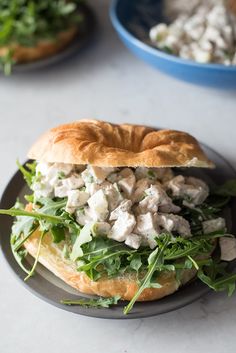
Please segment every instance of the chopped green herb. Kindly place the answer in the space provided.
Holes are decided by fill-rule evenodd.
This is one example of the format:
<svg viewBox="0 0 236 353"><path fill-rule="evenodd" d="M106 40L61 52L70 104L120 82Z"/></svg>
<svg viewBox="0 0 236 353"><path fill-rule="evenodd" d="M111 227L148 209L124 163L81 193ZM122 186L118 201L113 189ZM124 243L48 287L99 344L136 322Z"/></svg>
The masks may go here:
<svg viewBox="0 0 236 353"><path fill-rule="evenodd" d="M59 171L58 174L58 179L60 180L65 178L66 176L64 172L63 171Z"/></svg>
<svg viewBox="0 0 236 353"><path fill-rule="evenodd" d="M35 162L26 164L26 166L21 165L17 159L16 163L19 169L23 175L24 178L26 182L29 187L32 185L33 179L35 176L35 169L36 165Z"/></svg>
<svg viewBox="0 0 236 353"><path fill-rule="evenodd" d="M155 175L154 171L150 170L148 170L147 175L150 179L156 179L156 173Z"/></svg>

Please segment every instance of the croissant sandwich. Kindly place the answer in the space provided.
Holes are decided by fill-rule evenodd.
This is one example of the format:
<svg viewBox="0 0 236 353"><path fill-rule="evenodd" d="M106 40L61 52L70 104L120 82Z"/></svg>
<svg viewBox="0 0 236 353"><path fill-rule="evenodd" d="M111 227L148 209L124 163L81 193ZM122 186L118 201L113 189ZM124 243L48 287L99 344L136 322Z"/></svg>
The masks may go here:
<svg viewBox="0 0 236 353"><path fill-rule="evenodd" d="M25 196L28 202L26 206L18 203L12 208L1 212L16 217L12 230L11 242L13 251L19 264L27 274L27 278L33 275L37 261L65 282L82 293L93 294L103 297L116 297L130 302L123 311L128 314L136 301L145 301L156 300L173 293L192 279L197 277L215 290L231 289L236 277L219 285L221 278L229 278L222 271L222 261L232 261L236 256L236 246L234 236L229 236L222 210L233 194L228 183L223 186L209 187L205 181L194 176L197 168L214 168L214 164L209 160L196 140L185 132L170 130L158 130L143 126L127 124L117 125L95 120L83 120L53 128L44 134L31 148L28 155L32 161L25 166L19 166L33 194ZM24 263L26 252L34 257L35 261L33 269L29 270ZM212 254L219 244L222 258L216 257Z"/></svg>

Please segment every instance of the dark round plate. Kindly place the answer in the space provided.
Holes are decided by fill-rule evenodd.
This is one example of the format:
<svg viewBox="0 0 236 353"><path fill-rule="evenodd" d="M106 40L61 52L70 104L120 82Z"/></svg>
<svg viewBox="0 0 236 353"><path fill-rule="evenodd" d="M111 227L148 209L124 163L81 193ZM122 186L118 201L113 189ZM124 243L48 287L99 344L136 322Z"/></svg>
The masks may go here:
<svg viewBox="0 0 236 353"><path fill-rule="evenodd" d="M25 273L21 269L16 262L11 251L9 239L11 231L12 222L12 218L7 216L1 216L1 226L0 245L4 258L17 277L25 287L37 296L49 303L62 309L78 314L94 317L112 319L127 319L149 317L165 313L182 307L198 299L209 291L209 288L198 280L195 280L183 287L175 293L169 296L157 301L142 303L136 303L130 314L126 316L123 313L124 302L109 309L88 309L77 306L67 306L60 304L60 300L65 299L78 299L81 295L75 290L56 277L49 271L39 264L36 269L36 274L26 282L24 282ZM188 173L204 179L208 182L222 183L228 179L236 178L236 173L232 166L222 157L217 153L208 147L203 146L203 148L211 160L214 161L217 167L215 170L210 170L193 168L188 170ZM14 204L17 197L22 198L27 191L25 184L20 172L18 170L12 178L6 188L1 199L0 208L10 208ZM236 200L233 200L230 209L231 215L236 214ZM232 216L232 233L236 233L236 224L235 220ZM32 258L27 259L32 264Z"/></svg>
<svg viewBox="0 0 236 353"><path fill-rule="evenodd" d="M96 19L94 13L88 5L84 4L80 6L80 13L83 15L84 19L83 23L80 28L78 35L74 38L72 42L67 45L64 49L57 53L51 56L41 59L27 63L15 64L12 69L13 72L25 72L33 70L41 69L50 65L59 63L75 54L87 44L93 36L96 26Z"/></svg>

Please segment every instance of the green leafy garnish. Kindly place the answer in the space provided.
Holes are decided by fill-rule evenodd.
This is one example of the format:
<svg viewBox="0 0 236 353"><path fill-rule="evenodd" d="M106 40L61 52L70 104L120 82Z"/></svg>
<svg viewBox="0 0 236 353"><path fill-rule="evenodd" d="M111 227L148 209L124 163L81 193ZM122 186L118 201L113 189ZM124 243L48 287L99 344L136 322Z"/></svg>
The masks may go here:
<svg viewBox="0 0 236 353"><path fill-rule="evenodd" d="M120 298L120 296L113 296L115 297L107 298L102 298L102 297L94 299L89 299L83 298L75 300L61 300L61 303L67 305L79 305L86 308L108 308L111 306L118 304L118 302Z"/></svg>
<svg viewBox="0 0 236 353"><path fill-rule="evenodd" d="M33 180L35 176L36 170L36 162L28 163L26 163L26 166L21 165L17 159L16 163L24 178L26 182L29 187L32 185Z"/></svg>
<svg viewBox="0 0 236 353"><path fill-rule="evenodd" d="M53 243L59 244L62 251L62 257L69 262L73 262L78 271L83 271L91 280L96 281L100 278L112 278L122 276L129 276L138 283L138 290L128 305L124 308L124 313L128 314L139 297L146 288L160 288L159 277L162 272L171 272L175 277L177 283L181 284L182 273L184 269L195 270L198 278L214 290L226 290L230 296L235 290L236 275L229 272L226 264L220 262L216 254L215 258L211 257L216 245L216 239L225 236L232 236L224 229L208 234L203 234L202 221L218 218L221 214L223 207L228 203L235 192L234 186L235 182L231 181L219 187L215 187L204 203L194 208L188 205L183 205L183 199L173 199L174 203L181 206L181 210L179 214L189 221L191 229L192 237L186 238L180 235L166 233L160 234L155 238L156 244L153 250L146 246L141 246L138 250L130 248L124 243L113 240L104 235L99 233L94 222L81 227L77 222L74 216L66 212L67 198L36 198L34 194L26 197L32 204L32 211L25 210L23 205L17 202L14 207L8 210L0 210L0 214L10 215L16 217L12 228L11 243L12 251L17 262L27 274L26 280L34 274L40 255L40 250L45 233L51 234ZM37 254L31 271L25 267L24 260L27 253L23 246L37 228L40 233ZM90 299L80 298L76 300L65 300L61 303L68 305L81 305L87 307L107 307L117 303L119 297L109 298ZM36 171L36 163L31 163L23 166L18 163L21 171L28 185L40 181L41 176Z"/></svg>
<svg viewBox="0 0 236 353"><path fill-rule="evenodd" d="M65 240L65 228L63 226L57 225L53 225L55 226L52 226L50 230L53 237L53 242L55 243L59 243L63 240Z"/></svg>
<svg viewBox="0 0 236 353"><path fill-rule="evenodd" d="M227 265L226 263L222 263L214 262L213 259L209 259L207 264L197 272L197 275L200 280L207 285L212 289L215 291L227 291L229 296L231 296L235 290L236 274L236 273L229 273L227 270Z"/></svg>
<svg viewBox="0 0 236 353"><path fill-rule="evenodd" d="M233 180L229 180L222 185L219 186L214 188L212 191L213 194L223 196L236 197L236 179L231 179Z"/></svg>
<svg viewBox="0 0 236 353"><path fill-rule="evenodd" d="M164 236L164 237L163 243L163 247L161 249L157 247L149 256L148 259L148 265L147 272L144 278L141 280L140 285L138 290L127 306L124 309L124 314L128 314L136 301L145 288L149 288L151 287L158 288L162 287L159 285L157 281L152 281L154 273L160 269L160 268L164 263L164 252L169 243L170 237L169 235Z"/></svg>

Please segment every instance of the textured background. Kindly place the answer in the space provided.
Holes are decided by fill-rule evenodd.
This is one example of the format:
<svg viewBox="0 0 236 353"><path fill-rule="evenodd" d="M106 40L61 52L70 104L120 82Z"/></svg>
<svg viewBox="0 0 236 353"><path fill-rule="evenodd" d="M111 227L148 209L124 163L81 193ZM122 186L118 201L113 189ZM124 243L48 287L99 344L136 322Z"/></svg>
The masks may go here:
<svg viewBox="0 0 236 353"><path fill-rule="evenodd" d="M94 5L101 27L95 42L75 58L60 65L43 71L6 78L0 76L0 158L1 164L0 191L2 191L8 180L16 169L15 161L18 156L23 162L29 147L39 134L53 125L82 118L92 117L117 122L143 123L152 125L186 130L221 153L236 167L235 149L236 145L236 91L215 90L194 86L177 81L154 70L132 56L119 41L111 26L108 16L108 0L95 0ZM121 352L136 353L163 352L187 352L212 351L216 353L235 352L236 306L236 295L228 300L225 294L211 294L189 306L178 311L150 319L127 321L107 321L82 317L64 312L41 301L25 290L15 279L0 257L0 353L38 353L51 351L59 353L72 352L90 353L107 351L111 353Z"/></svg>

